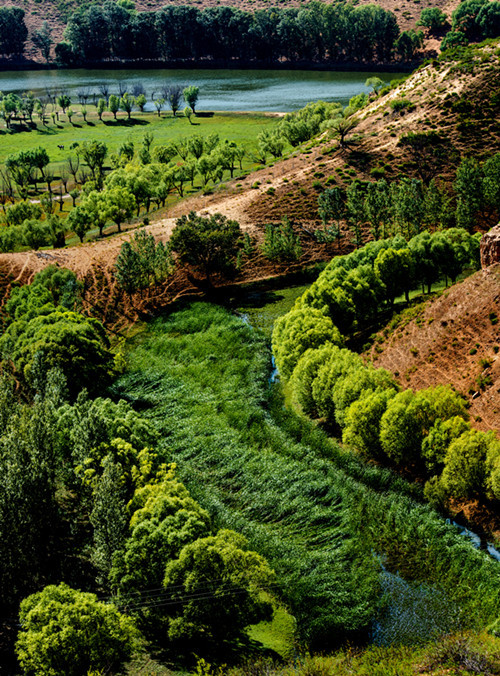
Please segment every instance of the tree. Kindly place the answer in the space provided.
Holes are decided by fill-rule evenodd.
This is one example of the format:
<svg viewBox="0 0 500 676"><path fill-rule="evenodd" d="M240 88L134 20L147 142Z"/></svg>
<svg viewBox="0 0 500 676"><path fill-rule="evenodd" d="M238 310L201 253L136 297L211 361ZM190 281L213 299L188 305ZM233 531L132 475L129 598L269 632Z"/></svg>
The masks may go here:
<svg viewBox="0 0 500 676"><path fill-rule="evenodd" d="M24 19L25 14L24 10L17 7L0 7L0 54L8 57L12 55L19 55L23 54L26 40L28 36L28 31Z"/></svg>
<svg viewBox="0 0 500 676"><path fill-rule="evenodd" d="M270 153L275 159L282 156L285 143L285 140L281 134L277 131L271 132L267 130L264 130L259 133L257 137L259 150L264 161L267 153Z"/></svg>
<svg viewBox="0 0 500 676"><path fill-rule="evenodd" d="M337 355L341 351L339 347L328 341L316 348L309 348L303 353L297 362L290 379L290 387L295 399L306 415L317 417L317 412L314 399L312 392L313 383L318 374L320 367L331 358L333 354Z"/></svg>
<svg viewBox="0 0 500 676"><path fill-rule="evenodd" d="M447 420L438 419L422 442L422 456L425 462L426 468L429 475L439 475L443 470L447 451L452 442L470 429L469 425L461 416L455 416Z"/></svg>
<svg viewBox="0 0 500 676"><path fill-rule="evenodd" d="M295 308L275 322L272 339L272 344L277 366L282 377L286 379L290 377L303 353L310 348L317 348L327 342L340 346L344 343L339 331L334 325L331 319L319 310L309 307Z"/></svg>
<svg viewBox="0 0 500 676"><path fill-rule="evenodd" d="M500 153L496 153L485 162L482 167L483 175L483 182L482 186L483 190L484 198L488 206L500 214Z"/></svg>
<svg viewBox="0 0 500 676"><path fill-rule="evenodd" d="M196 115L195 107L197 104L199 93L199 87L191 85L183 89L183 96L185 101L191 109L194 115Z"/></svg>
<svg viewBox="0 0 500 676"><path fill-rule="evenodd" d="M109 383L113 360L105 330L99 321L71 311L65 311L61 308L57 308L52 311L35 317L27 321L22 318L11 323L0 339L0 352L3 358L11 360L18 372L28 384L32 383L36 362L42 355L47 368L59 368L66 374L72 374L68 385L71 395L75 396L81 389L86 388L92 393L102 391Z"/></svg>
<svg viewBox="0 0 500 676"><path fill-rule="evenodd" d="M468 40L464 33L460 31L448 31L442 41L440 47L441 52L455 47L464 46L468 44Z"/></svg>
<svg viewBox="0 0 500 676"><path fill-rule="evenodd" d="M99 228L99 237L103 237L103 230L110 217L110 211L107 198L106 193L93 190L82 200L81 207L90 215L92 224ZM123 212L117 206L115 212L119 219ZM130 201L128 197L128 202Z"/></svg>
<svg viewBox="0 0 500 676"><path fill-rule="evenodd" d="M158 97L160 98L155 98L153 102L156 108L158 117L161 117L161 111L163 107L165 102L164 98Z"/></svg>
<svg viewBox="0 0 500 676"><path fill-rule="evenodd" d="M483 193L482 170L477 160L471 157L465 157L458 167L454 186L457 197L457 209L456 213L457 221L457 225L471 232L474 228L476 216L483 203Z"/></svg>
<svg viewBox="0 0 500 676"><path fill-rule="evenodd" d="M23 223L22 234L23 243L31 249L37 251L42 246L47 245L49 241L48 232L46 225L36 220L28 220Z"/></svg>
<svg viewBox="0 0 500 676"><path fill-rule="evenodd" d="M89 142L84 142L77 148L77 154L82 157L84 161L89 167L92 173L92 178L99 184L102 180L102 175L104 163L108 151L108 147L104 142L98 141L91 141Z"/></svg>
<svg viewBox="0 0 500 676"><path fill-rule="evenodd" d="M344 149L348 147L349 145L347 138L351 132L358 126L358 121L352 118L345 118L337 118L332 124L330 128L334 136L338 136L339 140L340 147Z"/></svg>
<svg viewBox="0 0 500 676"><path fill-rule="evenodd" d="M390 401L381 421L380 436L382 447L386 455L396 463L408 465L421 464L422 446L424 439L438 419L447 420L456 416L467 418L464 400L449 387L439 386L414 393L410 390L399 393Z"/></svg>
<svg viewBox="0 0 500 676"><path fill-rule="evenodd" d="M337 187L333 187L326 190L318 196L318 213L326 229L331 220L333 223L334 233L337 239L338 248L340 249L341 232L340 223L344 213L344 194L341 188ZM330 226L329 231L332 226Z"/></svg>
<svg viewBox="0 0 500 676"><path fill-rule="evenodd" d="M57 104L61 107L63 114L65 113L67 108L71 105L71 97L65 93L61 93L57 98Z"/></svg>
<svg viewBox="0 0 500 676"><path fill-rule="evenodd" d="M387 183L383 178L376 182L370 182L367 186L365 197L364 206L368 220L371 226L371 231L375 240L384 239L386 235L386 226L390 220L390 198L389 187Z"/></svg>
<svg viewBox="0 0 500 676"><path fill-rule="evenodd" d="M62 583L57 586L51 585L25 599L21 604L20 613L21 630L16 645L16 652L22 669L27 673L57 676L80 676L94 670L119 670L131 656L137 644L138 633L130 619L118 612L114 605L98 601L96 595L75 590Z"/></svg>
<svg viewBox="0 0 500 676"><path fill-rule="evenodd" d="M374 264L374 269L376 274L385 286L387 300L392 307L395 297L404 291L406 297L406 301L409 302L409 291L412 286L414 271L414 266L412 254L408 248L396 250L390 247L379 252Z"/></svg>
<svg viewBox="0 0 500 676"><path fill-rule="evenodd" d="M111 96L110 94L108 105L109 111L113 113L115 121L117 118L117 113L120 108L120 98L116 95L112 94Z"/></svg>
<svg viewBox="0 0 500 676"><path fill-rule="evenodd" d="M123 243L115 264L115 276L120 286L130 295L136 291L144 289L163 281L170 275L173 270L174 265L169 247L160 242L156 242L154 236L142 230L137 230L130 242Z"/></svg>
<svg viewBox="0 0 500 676"><path fill-rule="evenodd" d="M189 494L185 486L174 477L173 472L169 471L162 479L150 482L136 491L132 501L133 513L130 522L130 534L120 554L115 556L110 576L112 584L123 595L162 585L167 564L178 557L184 546L209 533L209 515Z"/></svg>
<svg viewBox="0 0 500 676"><path fill-rule="evenodd" d="M354 237L354 241L357 248L361 246L363 242L363 237L362 226L366 220L366 214L364 206L365 200L365 194L364 189L359 181L353 181L348 187L346 191L346 210L349 224Z"/></svg>
<svg viewBox="0 0 500 676"><path fill-rule="evenodd" d="M116 223L119 232L121 232L121 224L132 217L136 207L136 202L134 196L125 188L117 185L116 187L108 189L103 193L103 199L106 203L107 215L110 219Z"/></svg>
<svg viewBox="0 0 500 676"><path fill-rule="evenodd" d="M177 220L170 241L172 250L178 253L182 262L186 263L202 269L208 282L213 272L228 272L233 269L236 255L240 246L241 230L238 223L220 214L214 214L207 217L200 216L193 211Z"/></svg>
<svg viewBox="0 0 500 676"><path fill-rule="evenodd" d="M293 262L298 260L302 254L302 249L299 235L294 232L293 225L288 217L283 217L281 224L266 224L265 229L264 240L261 249L265 256L270 260L276 262Z"/></svg>
<svg viewBox="0 0 500 676"><path fill-rule="evenodd" d="M173 640L211 639L220 641L240 637L247 626L272 617L272 605L261 598L262 591L267 589L273 579L273 572L263 557L248 549L248 541L241 535L229 530L221 530L216 535L200 539L184 547L177 560L170 562L166 567L164 586L174 605L170 607L169 637ZM231 595L238 593L237 601L233 601Z"/></svg>
<svg viewBox="0 0 500 676"><path fill-rule="evenodd" d="M47 21L44 21L41 29L35 31L32 37L32 41L36 48L40 50L41 53L47 64L49 63L50 59L50 53L53 42L51 35L52 31Z"/></svg>
<svg viewBox="0 0 500 676"><path fill-rule="evenodd" d="M471 498L483 498L486 492L487 484L487 466L486 462L489 444L496 440L493 433L486 434L477 430L470 430L465 432L451 443L446 453L444 461L445 466L440 481L450 496L464 499Z"/></svg>
<svg viewBox="0 0 500 676"><path fill-rule="evenodd" d="M345 425L342 435L342 442L368 459L385 460L380 440L380 423L389 402L398 393L393 387L381 390L362 392L360 397L352 403L345 415Z"/></svg>
<svg viewBox="0 0 500 676"><path fill-rule="evenodd" d="M147 101L146 97L144 93L142 93L135 97L135 104L139 109L142 114L143 112Z"/></svg>
<svg viewBox="0 0 500 676"><path fill-rule="evenodd" d="M396 52L400 55L403 61L409 61L413 59L418 49L422 48L424 36L422 31L416 31L412 28L401 33L397 39L395 45Z"/></svg>
<svg viewBox="0 0 500 676"><path fill-rule="evenodd" d="M92 214L84 206L80 205L71 210L67 218L68 224L73 231L79 238L82 243L85 236L90 229L93 223Z"/></svg>
<svg viewBox="0 0 500 676"><path fill-rule="evenodd" d="M422 10L417 26L423 26L429 29L432 34L442 29L447 22L447 17L438 7L429 7Z"/></svg>
<svg viewBox="0 0 500 676"><path fill-rule="evenodd" d="M102 98L98 100L97 107L97 112L100 120L102 121L102 116L105 111L106 111L107 105L106 100Z"/></svg>
<svg viewBox="0 0 500 676"><path fill-rule="evenodd" d="M428 132L410 132L400 138L398 145L407 149L413 162L414 162L419 176L426 185L441 171L445 158L450 156L454 151L448 139L435 131Z"/></svg>
<svg viewBox="0 0 500 676"><path fill-rule="evenodd" d="M365 81L365 87L370 87L374 93L378 96L379 92L384 86L385 85L384 81L379 78L375 76L372 76Z"/></svg>
<svg viewBox="0 0 500 676"><path fill-rule="evenodd" d="M123 111L127 113L128 119L131 119L131 114L135 101L133 97L126 91L120 99L120 107Z"/></svg>
<svg viewBox="0 0 500 676"><path fill-rule="evenodd" d="M164 96L172 111L174 118L179 109L183 91L182 87L179 85L171 85L165 89Z"/></svg>
<svg viewBox="0 0 500 676"><path fill-rule="evenodd" d="M92 500L93 506L89 519L93 528L93 546L92 559L101 575L102 582L106 582L112 565L112 557L115 552L122 548L127 535L128 517L126 508L127 498L123 478L123 468L119 462L114 462L110 455L106 455L102 461L103 470L101 475L97 478Z"/></svg>

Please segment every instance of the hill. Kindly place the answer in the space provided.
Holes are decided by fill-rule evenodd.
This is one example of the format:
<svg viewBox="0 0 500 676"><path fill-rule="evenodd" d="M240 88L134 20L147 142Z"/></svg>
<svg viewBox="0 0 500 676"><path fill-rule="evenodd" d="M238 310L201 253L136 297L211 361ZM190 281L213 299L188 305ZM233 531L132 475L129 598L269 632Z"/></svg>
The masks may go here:
<svg viewBox="0 0 500 676"><path fill-rule="evenodd" d="M470 413L475 427L485 430L500 428L500 330L497 322L500 312L500 264L497 263L482 270L447 290L432 300L405 312L386 330L379 333L368 356L377 367L383 367L394 373L403 387L410 387L415 390L441 384L450 384L466 397L470 404Z"/></svg>
<svg viewBox="0 0 500 676"><path fill-rule="evenodd" d="M192 210L222 213L239 221L242 227L258 237L262 236L263 224L290 216L301 236L304 253L301 264L330 258L337 250L317 243L311 232L318 226L317 195L332 182L345 187L353 179L374 180L374 169L389 180L405 175L418 175L418 165L398 141L409 132L434 131L447 142L447 152L439 158L438 175L449 187L460 157L472 153L480 160L500 150L500 101L498 95L499 52L494 43L468 49L453 58L434 62L423 66L383 96L372 99L367 106L356 113L359 123L355 130L356 144L344 150L327 133L297 148L292 155L251 174L227 183L211 195L200 194L181 201L148 228L161 239L167 239L175 218ZM95 284L95 270L102 270L112 285L109 269L113 264L122 241L127 234L76 247L54 251L0 254L0 267L4 286L14 280L25 282L44 266L57 261L75 271L82 279L89 275L89 288ZM239 282L287 271L286 265L274 269L258 255L240 271ZM341 253L345 253L354 248L346 224ZM492 214L484 214L483 228L493 226ZM397 112L391 104L402 100L407 102L406 107ZM178 295L186 281L186 276L171 294ZM107 303L113 293L106 293Z"/></svg>

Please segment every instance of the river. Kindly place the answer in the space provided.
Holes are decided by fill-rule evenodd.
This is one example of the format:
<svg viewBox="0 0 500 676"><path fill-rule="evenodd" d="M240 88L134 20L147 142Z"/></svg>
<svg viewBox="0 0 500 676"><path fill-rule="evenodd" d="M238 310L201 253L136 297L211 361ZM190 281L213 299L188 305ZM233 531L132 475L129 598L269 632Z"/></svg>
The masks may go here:
<svg viewBox="0 0 500 676"><path fill-rule="evenodd" d="M192 84L198 86L200 90L198 109L202 111L275 111L284 112L297 110L313 100L337 101L345 105L353 95L369 90L364 84L367 78L376 75L386 82L404 75L396 73L355 71L346 72L330 71L244 70L166 70L158 69L136 70L108 70L71 69L67 70L17 71L0 72L0 91L4 93L32 91L39 95L45 93L46 89L57 90L66 89L76 103L78 92L97 92L101 83L107 83L111 93L118 93L119 83L125 83L130 91L135 85L142 85L149 101L154 91L158 97L163 86L177 84L183 86ZM146 109L154 109L151 101Z"/></svg>

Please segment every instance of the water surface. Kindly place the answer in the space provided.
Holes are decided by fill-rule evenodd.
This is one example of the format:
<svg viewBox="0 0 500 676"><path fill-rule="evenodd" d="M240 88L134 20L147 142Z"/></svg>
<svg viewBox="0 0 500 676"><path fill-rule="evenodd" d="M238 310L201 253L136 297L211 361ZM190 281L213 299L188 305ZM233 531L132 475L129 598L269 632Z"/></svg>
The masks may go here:
<svg viewBox="0 0 500 676"><path fill-rule="evenodd" d="M106 70L70 69L62 70L0 72L0 91L19 93L30 90L40 95L45 93L46 89L67 89L76 102L78 91L97 92L101 83L108 83L111 93L118 93L119 83L124 83L131 90L134 85L142 85L150 102L152 96L160 97L161 88L173 84L184 86L194 84L200 88L198 110L251 111L295 111L313 100L338 101L345 105L353 95L369 90L364 84L367 78L373 76L374 72L356 71L345 72L333 71L236 70L166 70L158 69L136 70ZM404 74L379 72L375 74L387 82ZM147 109L153 109L153 104L149 103Z"/></svg>

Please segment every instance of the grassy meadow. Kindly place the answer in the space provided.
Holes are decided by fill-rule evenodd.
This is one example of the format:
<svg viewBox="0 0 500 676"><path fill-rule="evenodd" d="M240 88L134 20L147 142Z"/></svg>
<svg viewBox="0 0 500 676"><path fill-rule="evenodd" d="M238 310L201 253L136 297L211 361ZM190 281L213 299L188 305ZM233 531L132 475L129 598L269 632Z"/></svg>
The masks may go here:
<svg viewBox="0 0 500 676"><path fill-rule="evenodd" d="M8 155L40 146L47 150L52 164L62 162L75 151L69 149L72 144L95 140L105 142L108 147L108 154L116 153L122 144L131 140L138 150L141 145L144 134L148 132L154 135L153 145L163 145L194 134L205 136L216 133L224 140L234 141L249 150L255 147L257 135L262 131L271 127L277 123L278 118L270 115L254 113L207 113L191 117L192 124L180 113L174 119L171 113L162 112L161 118L154 112L133 112L131 120L126 119L126 114L119 111L117 120L108 112L104 113L102 122L91 108L86 124L75 106L75 114L72 119L73 125L68 121L66 116L60 115L60 122L54 125L48 114L46 127L35 118L36 128L31 130L13 125L13 130L0 129L0 164L4 163ZM64 150L58 149L59 144L64 146ZM248 165L248 157L244 163Z"/></svg>

